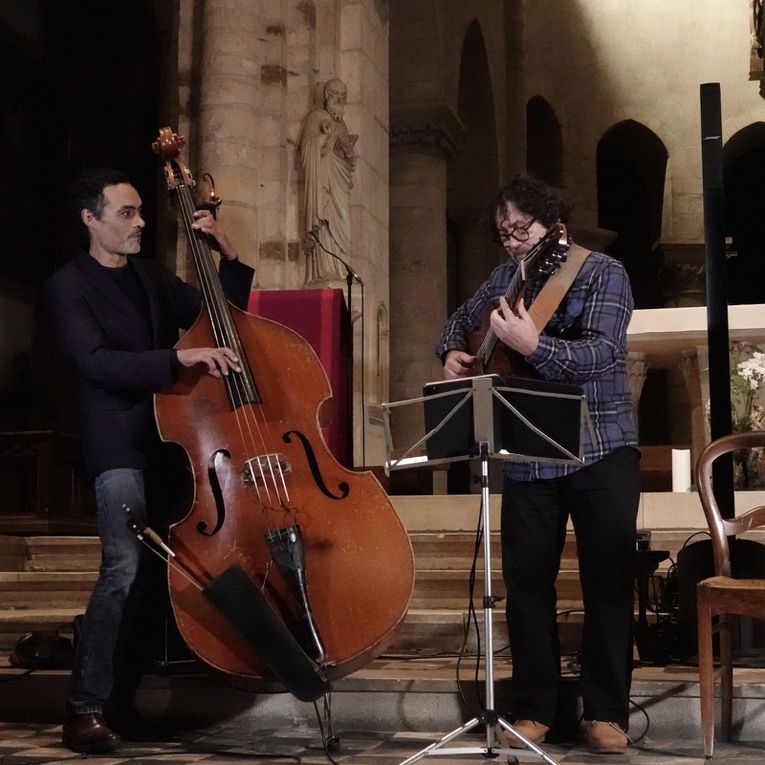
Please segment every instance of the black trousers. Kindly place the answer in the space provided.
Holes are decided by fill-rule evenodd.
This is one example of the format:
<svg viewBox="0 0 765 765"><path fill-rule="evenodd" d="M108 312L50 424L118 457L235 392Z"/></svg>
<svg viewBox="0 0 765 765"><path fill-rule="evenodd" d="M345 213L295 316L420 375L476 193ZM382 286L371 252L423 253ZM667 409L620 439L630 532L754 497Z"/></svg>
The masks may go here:
<svg viewBox="0 0 765 765"><path fill-rule="evenodd" d="M621 446L602 459L565 477L527 482L504 480L502 507L502 530L503 572L508 592L507 617L513 664L512 691L517 719L531 719L551 726L555 717L560 677L560 663L555 586L569 515L575 530L585 613L583 628L580 688L586 720L613 721L627 729L632 662L635 539L636 519L639 502L639 454L636 449Z"/></svg>

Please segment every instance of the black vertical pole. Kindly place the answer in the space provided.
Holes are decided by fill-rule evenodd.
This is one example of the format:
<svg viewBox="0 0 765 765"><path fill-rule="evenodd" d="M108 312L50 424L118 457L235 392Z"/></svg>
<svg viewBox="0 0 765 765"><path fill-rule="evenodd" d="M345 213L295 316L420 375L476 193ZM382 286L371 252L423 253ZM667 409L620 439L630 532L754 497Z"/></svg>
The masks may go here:
<svg viewBox="0 0 765 765"><path fill-rule="evenodd" d="M724 231L724 199L722 153L721 99L719 82L700 85L701 117L701 135L706 275L706 300L707 308L711 436L713 440L731 433L731 403L729 333ZM713 470L714 492L723 517L730 518L734 515L732 456L728 455L716 460Z"/></svg>

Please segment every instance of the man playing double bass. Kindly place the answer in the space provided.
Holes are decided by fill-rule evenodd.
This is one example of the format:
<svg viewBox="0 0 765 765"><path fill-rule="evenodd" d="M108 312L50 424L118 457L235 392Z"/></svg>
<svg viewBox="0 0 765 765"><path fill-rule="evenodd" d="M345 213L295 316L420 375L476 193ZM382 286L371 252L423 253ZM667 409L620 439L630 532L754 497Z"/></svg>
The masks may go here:
<svg viewBox="0 0 765 765"><path fill-rule="evenodd" d="M81 628L67 702L67 712L63 727L63 744L78 753L110 752L120 744L120 739L141 736L142 720L133 703L142 668L125 657L133 646L136 611L145 595L149 554L128 527L130 517L142 529L162 509L159 498L166 477L162 449L153 415L152 394L173 384L179 368L203 365L217 379L239 369L237 356L228 348L173 349L181 328L189 328L203 307L200 291L171 274L156 261L138 257L144 225L140 196L126 176L116 170L98 168L85 171L73 182L70 193L71 211L80 221L84 247L45 283L46 303L59 346L77 375L82 437L86 467L95 485L98 531L102 548L102 565ZM221 255L219 274L227 299L245 309L254 270L239 262L229 239L209 211L194 212L195 227Z"/></svg>
<svg viewBox="0 0 765 765"><path fill-rule="evenodd" d="M501 304L490 314L491 327L504 348L516 352L541 378L582 386L592 419L595 439L586 434L583 467L537 462L505 462L501 518L503 572L507 590L507 616L513 666L512 691L516 714L515 728L528 739L540 744L552 725L556 710L560 672L555 583L570 516L575 530L585 613L582 637L580 690L584 708L584 732L592 752L624 752L627 746L628 700L631 676L635 528L639 497L638 459L626 367L626 332L633 306L629 281L622 265L610 257L574 245L569 253L584 262L557 308L540 333L528 311L541 289L539 282L531 282L520 304L510 307L503 296L520 263L556 222L566 222L567 206L560 194L537 179L519 175L492 200L487 217L491 232L510 258L496 268L476 293L448 319L436 348L448 380L473 375L474 356L468 353L468 338L498 297ZM525 748L521 740L502 731L499 735L509 747Z"/></svg>

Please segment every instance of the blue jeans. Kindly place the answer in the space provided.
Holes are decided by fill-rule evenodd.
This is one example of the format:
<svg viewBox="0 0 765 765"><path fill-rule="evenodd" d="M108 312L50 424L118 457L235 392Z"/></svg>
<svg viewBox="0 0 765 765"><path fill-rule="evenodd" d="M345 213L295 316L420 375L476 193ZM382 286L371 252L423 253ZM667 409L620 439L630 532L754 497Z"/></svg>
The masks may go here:
<svg viewBox="0 0 765 765"><path fill-rule="evenodd" d="M129 517L122 505L128 505L130 514L143 529L147 522L146 502L143 471L134 469L112 469L99 474L95 481L98 531L102 547L102 561L98 579L90 599L80 633L67 702L69 713L100 713L108 705L123 705L132 703L132 698L116 699L112 696L119 687L128 635L131 630L142 583L140 572L146 551L128 526ZM136 690L129 687L123 690L128 696Z"/></svg>

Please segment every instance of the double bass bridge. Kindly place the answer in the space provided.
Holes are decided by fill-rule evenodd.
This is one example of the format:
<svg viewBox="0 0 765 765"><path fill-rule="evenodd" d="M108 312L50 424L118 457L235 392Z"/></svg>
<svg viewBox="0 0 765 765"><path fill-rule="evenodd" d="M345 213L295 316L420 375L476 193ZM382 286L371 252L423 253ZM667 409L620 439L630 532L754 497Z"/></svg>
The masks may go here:
<svg viewBox="0 0 765 765"><path fill-rule="evenodd" d="M253 457L245 461L245 466L241 475L243 484L254 487L261 502L266 499L270 502L273 502L272 491L279 503L285 505L289 503L289 495L285 477L292 469L289 462L284 454L274 452Z"/></svg>

